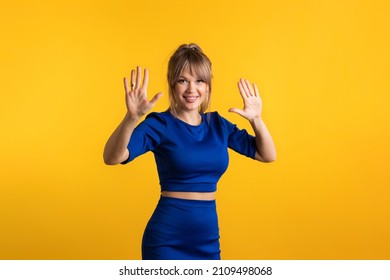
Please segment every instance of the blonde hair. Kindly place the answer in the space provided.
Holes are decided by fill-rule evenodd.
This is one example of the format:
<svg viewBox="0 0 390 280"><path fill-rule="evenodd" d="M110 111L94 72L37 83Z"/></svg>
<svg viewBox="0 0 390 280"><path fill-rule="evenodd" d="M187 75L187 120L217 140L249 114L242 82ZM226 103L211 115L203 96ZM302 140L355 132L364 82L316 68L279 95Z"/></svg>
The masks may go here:
<svg viewBox="0 0 390 280"><path fill-rule="evenodd" d="M189 69L190 73L194 73L208 85L208 91L205 99L202 103L199 108L199 112L204 113L210 105L212 72L211 67L211 62L208 57L204 54L202 50L197 44L192 43L190 44L181 44L171 57L168 64L168 71L167 78L168 80L169 92L170 110L173 115L177 116L175 105L176 105L176 101L174 95L174 89L177 82L180 76L185 69Z"/></svg>

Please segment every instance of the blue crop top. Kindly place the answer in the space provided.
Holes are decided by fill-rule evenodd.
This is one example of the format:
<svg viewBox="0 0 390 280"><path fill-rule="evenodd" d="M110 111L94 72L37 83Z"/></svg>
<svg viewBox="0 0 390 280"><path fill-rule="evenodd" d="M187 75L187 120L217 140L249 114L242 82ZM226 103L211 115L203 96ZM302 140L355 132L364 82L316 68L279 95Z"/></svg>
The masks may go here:
<svg viewBox="0 0 390 280"><path fill-rule="evenodd" d="M128 163L140 155L151 150L154 154L162 191L203 192L212 192L216 190L217 182L226 170L228 165L228 147L241 154L254 158L256 149L255 138L248 134L246 130L241 130L221 116L216 112L202 114L202 123L197 126L190 125L174 117L169 111L159 113L150 113L135 129L128 144L129 158L123 164Z"/></svg>

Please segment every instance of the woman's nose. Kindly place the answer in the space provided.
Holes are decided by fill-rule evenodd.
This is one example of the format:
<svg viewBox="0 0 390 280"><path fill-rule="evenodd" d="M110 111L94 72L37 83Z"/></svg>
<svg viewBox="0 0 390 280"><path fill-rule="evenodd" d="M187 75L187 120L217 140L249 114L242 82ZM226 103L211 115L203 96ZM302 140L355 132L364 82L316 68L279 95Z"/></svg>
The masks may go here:
<svg viewBox="0 0 390 280"><path fill-rule="evenodd" d="M189 92L194 92L196 87L195 83L193 82L189 82L187 90Z"/></svg>

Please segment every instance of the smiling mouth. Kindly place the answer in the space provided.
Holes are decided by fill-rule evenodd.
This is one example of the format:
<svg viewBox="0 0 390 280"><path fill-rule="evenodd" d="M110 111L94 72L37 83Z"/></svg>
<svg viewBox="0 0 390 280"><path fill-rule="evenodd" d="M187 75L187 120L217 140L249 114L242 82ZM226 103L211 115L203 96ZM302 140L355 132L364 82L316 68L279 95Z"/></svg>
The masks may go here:
<svg viewBox="0 0 390 280"><path fill-rule="evenodd" d="M183 96L186 101L190 103L194 103L197 99L199 96Z"/></svg>

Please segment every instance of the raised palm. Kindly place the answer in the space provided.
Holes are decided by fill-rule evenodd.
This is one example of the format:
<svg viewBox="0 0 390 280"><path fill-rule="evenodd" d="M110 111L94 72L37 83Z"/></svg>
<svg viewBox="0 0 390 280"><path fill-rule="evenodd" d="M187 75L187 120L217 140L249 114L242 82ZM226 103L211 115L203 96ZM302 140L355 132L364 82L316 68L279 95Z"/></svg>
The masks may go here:
<svg viewBox="0 0 390 280"><path fill-rule="evenodd" d="M260 97L258 89L256 84L251 85L249 81L245 79L241 79L238 83L238 87L244 103L244 109L233 108L229 109L229 112L233 112L238 114L250 121L254 120L256 118L260 117L262 112L262 101Z"/></svg>
<svg viewBox="0 0 390 280"><path fill-rule="evenodd" d="M136 70L132 69L131 74L130 83L127 78L124 78L125 95L127 110L129 115L133 117L141 117L149 112L154 106L157 101L161 98L162 94L161 92L157 93L150 101L147 98L147 89L149 76L148 69L144 69L144 76L142 81L141 67L138 66Z"/></svg>

